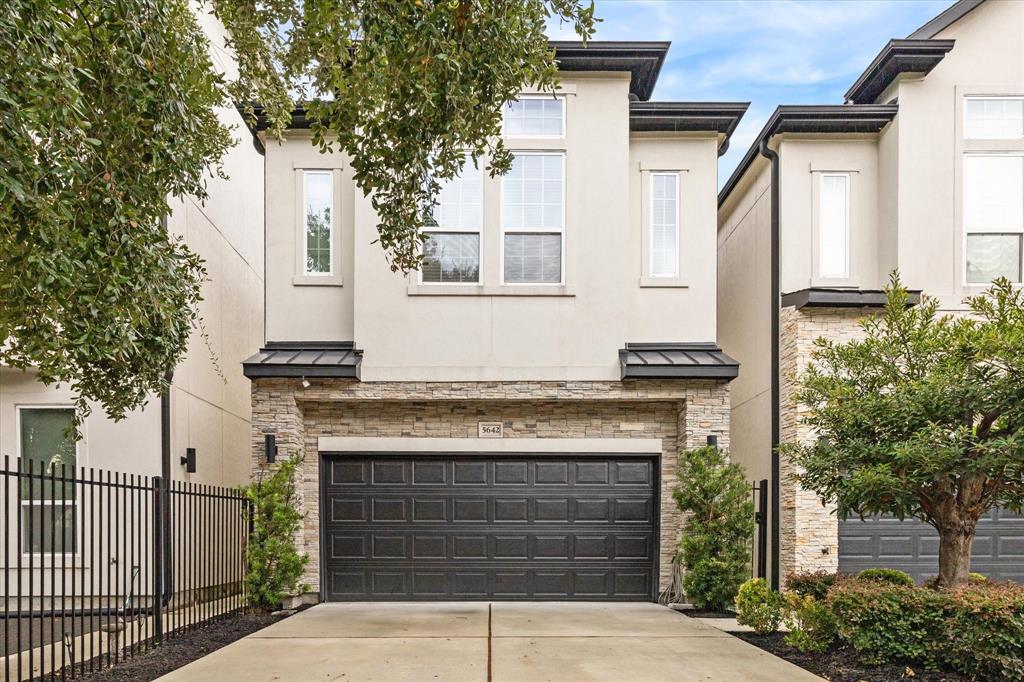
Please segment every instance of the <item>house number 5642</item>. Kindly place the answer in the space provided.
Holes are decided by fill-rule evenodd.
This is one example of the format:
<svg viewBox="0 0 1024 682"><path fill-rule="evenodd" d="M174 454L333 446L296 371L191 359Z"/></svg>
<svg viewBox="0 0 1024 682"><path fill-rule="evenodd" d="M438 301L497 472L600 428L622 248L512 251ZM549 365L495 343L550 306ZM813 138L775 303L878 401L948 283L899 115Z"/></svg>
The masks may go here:
<svg viewBox="0 0 1024 682"><path fill-rule="evenodd" d="M478 437L483 438L503 438L503 422L478 422Z"/></svg>

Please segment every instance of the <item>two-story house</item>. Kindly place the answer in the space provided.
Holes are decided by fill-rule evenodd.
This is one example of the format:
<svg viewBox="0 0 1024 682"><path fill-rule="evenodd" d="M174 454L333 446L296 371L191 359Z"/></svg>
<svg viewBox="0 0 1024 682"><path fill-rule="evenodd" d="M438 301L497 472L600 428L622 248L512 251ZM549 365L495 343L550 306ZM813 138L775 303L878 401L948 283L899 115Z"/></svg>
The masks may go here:
<svg viewBox="0 0 1024 682"><path fill-rule="evenodd" d="M526 92L505 110L503 136L516 158L508 175L492 178L471 163L441 192L419 272L393 274L376 239L376 218L342 154L319 154L298 111L283 143L266 142L266 347L243 365L252 383L252 467L257 477L274 457L301 456L301 497L306 519L299 547L311 557L305 580L315 597L326 600L449 599L652 599L668 583L682 523L671 496L678 450L705 444L711 435L728 445L729 383L739 367L716 346L715 200L717 162L746 104L649 102L668 44L644 42L553 43L562 75L557 95Z"/></svg>
<svg viewBox="0 0 1024 682"><path fill-rule="evenodd" d="M848 339L860 334L856 320L881 308L889 273L897 269L907 287L938 297L944 310L962 313L964 297L980 292L998 275L1021 283L1024 230L1024 2L961 0L906 38L890 41L849 89L844 105L781 106L775 111L719 195L719 336L723 348L745 368L732 387L731 445L734 458L744 464L752 478L772 480L772 578L797 570L855 571L870 566L893 566L920 578L937 573L937 534L924 523L885 518L837 520L834 511L790 480L791 464L772 453L778 443L812 439L792 398L795 376L808 366L814 338ZM998 509L980 524L974 546L974 570L1002 578L1024 580L1024 519Z"/></svg>

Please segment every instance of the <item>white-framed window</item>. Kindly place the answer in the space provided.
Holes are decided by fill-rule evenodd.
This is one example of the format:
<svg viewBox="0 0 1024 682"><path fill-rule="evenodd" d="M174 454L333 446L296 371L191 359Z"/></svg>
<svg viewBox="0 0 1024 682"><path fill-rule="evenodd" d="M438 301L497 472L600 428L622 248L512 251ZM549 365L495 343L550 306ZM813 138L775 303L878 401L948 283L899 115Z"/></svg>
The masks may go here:
<svg viewBox="0 0 1024 682"><path fill-rule="evenodd" d="M438 195L432 221L424 228L425 240L423 246L424 259L420 271L420 282L426 284L479 284L481 279L482 185L482 173L468 156L458 176L444 183Z"/></svg>
<svg viewBox="0 0 1024 682"><path fill-rule="evenodd" d="M78 552L74 521L77 511L76 487L73 482L76 476L78 453L77 443L69 433L75 414L74 408L67 406L19 406L17 410L21 469L44 475L21 479L21 493L22 536L20 540L22 553L43 555L72 554ZM52 471L54 479L52 484L50 477Z"/></svg>
<svg viewBox="0 0 1024 682"><path fill-rule="evenodd" d="M564 256L565 154L561 152L515 152L511 170L502 178L502 283L507 284L564 284Z"/></svg>
<svg viewBox="0 0 1024 682"><path fill-rule="evenodd" d="M650 178L651 193L650 202L651 210L649 224L649 276L653 278L674 278L679 276L679 172L652 172Z"/></svg>
<svg viewBox="0 0 1024 682"><path fill-rule="evenodd" d="M329 170L304 170L302 174L303 206L303 274L311 277L335 275L335 255L334 251L336 222L334 208L334 173Z"/></svg>
<svg viewBox="0 0 1024 682"><path fill-rule="evenodd" d="M504 137L560 138L565 136L565 97L546 94L522 95L516 100L506 104L504 111Z"/></svg>
<svg viewBox="0 0 1024 682"><path fill-rule="evenodd" d="M999 277L1004 277L1015 283L1022 282L1022 242L1024 238L1024 153L966 153L963 159L963 222L964 228L965 280L968 285L984 285Z"/></svg>
<svg viewBox="0 0 1024 682"><path fill-rule="evenodd" d="M819 178L818 207L818 276L822 278L832 278L841 279L850 277L850 175L846 173L821 173Z"/></svg>
<svg viewBox="0 0 1024 682"><path fill-rule="evenodd" d="M964 136L968 139L1024 139L1024 97L971 96L965 98L964 121Z"/></svg>

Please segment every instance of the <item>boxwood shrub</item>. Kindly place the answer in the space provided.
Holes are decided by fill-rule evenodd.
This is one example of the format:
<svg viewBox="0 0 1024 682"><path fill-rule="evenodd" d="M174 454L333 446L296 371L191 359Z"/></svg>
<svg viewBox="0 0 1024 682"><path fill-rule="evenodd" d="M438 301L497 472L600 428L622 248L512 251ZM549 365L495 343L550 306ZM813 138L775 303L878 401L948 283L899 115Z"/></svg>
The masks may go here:
<svg viewBox="0 0 1024 682"><path fill-rule="evenodd" d="M976 584L956 590L936 590L874 580L851 579L838 582L828 593L826 603L836 618L840 638L855 648L863 662L869 664L904 663L932 669L949 668L977 679L994 680L1024 680L1024 586L998 583Z"/></svg>
<svg viewBox="0 0 1024 682"><path fill-rule="evenodd" d="M819 601L824 600L828 591L840 578L840 574L821 571L812 572L791 572L786 577L785 585L788 590L796 593L802 597L811 597Z"/></svg>
<svg viewBox="0 0 1024 682"><path fill-rule="evenodd" d="M905 572L897 569L885 568L871 568L860 571L857 575L859 579L880 581L898 585L914 586L915 582L913 578Z"/></svg>

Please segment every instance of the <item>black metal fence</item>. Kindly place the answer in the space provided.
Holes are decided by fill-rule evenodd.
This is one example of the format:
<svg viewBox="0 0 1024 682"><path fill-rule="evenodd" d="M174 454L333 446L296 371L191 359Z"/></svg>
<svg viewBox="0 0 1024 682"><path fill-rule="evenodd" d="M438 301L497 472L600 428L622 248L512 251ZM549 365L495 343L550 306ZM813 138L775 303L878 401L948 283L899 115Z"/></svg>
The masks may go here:
<svg viewBox="0 0 1024 682"><path fill-rule="evenodd" d="M124 473L52 465L18 460L14 469L6 457L0 470L0 561L3 639L2 670L5 680L70 678L114 664L162 641L244 608L245 547L248 535L246 499L238 490Z"/></svg>
<svg viewBox="0 0 1024 682"><path fill-rule="evenodd" d="M768 530L768 479L763 479L752 485L752 497L755 508L756 531L751 550L751 572L754 577L767 578Z"/></svg>

